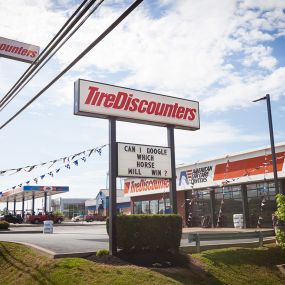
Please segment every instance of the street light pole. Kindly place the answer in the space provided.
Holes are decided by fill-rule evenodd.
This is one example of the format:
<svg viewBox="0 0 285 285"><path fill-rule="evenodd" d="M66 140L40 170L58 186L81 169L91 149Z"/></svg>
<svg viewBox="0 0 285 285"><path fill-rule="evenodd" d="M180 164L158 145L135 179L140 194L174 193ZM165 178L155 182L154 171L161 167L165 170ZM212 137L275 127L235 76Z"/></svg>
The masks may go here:
<svg viewBox="0 0 285 285"><path fill-rule="evenodd" d="M263 100L266 100L267 104L268 121L269 125L269 129L271 146L272 161L273 171L274 176L275 190L276 194L280 193L279 188L277 170L276 160L275 147L274 140L273 127L271 110L270 95L268 94L265 95L267 96L254 100L252 101L255 102Z"/></svg>

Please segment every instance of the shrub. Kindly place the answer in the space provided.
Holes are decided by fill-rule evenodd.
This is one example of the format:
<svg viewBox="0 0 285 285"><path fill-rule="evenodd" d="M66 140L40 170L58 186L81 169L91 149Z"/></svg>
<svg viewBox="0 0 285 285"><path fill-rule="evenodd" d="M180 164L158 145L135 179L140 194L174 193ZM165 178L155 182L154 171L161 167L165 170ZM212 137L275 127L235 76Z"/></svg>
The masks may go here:
<svg viewBox="0 0 285 285"><path fill-rule="evenodd" d="M105 249L101 249L96 252L96 256L109 255L109 250Z"/></svg>
<svg viewBox="0 0 285 285"><path fill-rule="evenodd" d="M57 217L63 217L63 213L59 210L57 210L53 212L53 215Z"/></svg>
<svg viewBox="0 0 285 285"><path fill-rule="evenodd" d="M277 207L277 211L275 213L278 219L278 220L285 221L285 195L279 194L277 194L276 197Z"/></svg>
<svg viewBox="0 0 285 285"><path fill-rule="evenodd" d="M277 206L277 210L275 213L276 217L277 216L279 224L280 224L280 221L284 223L285 219L285 195L279 194L277 194L276 197ZM278 243L279 246L283 249L285 249L285 238L284 225L283 227L283 232L281 229L282 227L276 230L276 239Z"/></svg>
<svg viewBox="0 0 285 285"><path fill-rule="evenodd" d="M0 221L0 229L8 229L10 225L9 224L8 222L4 221Z"/></svg>
<svg viewBox="0 0 285 285"><path fill-rule="evenodd" d="M276 232L276 239L278 243L279 246L283 249L285 249L285 233L279 229L277 229Z"/></svg>
<svg viewBox="0 0 285 285"><path fill-rule="evenodd" d="M172 250L177 251L179 247L182 233L182 220L181 216L173 214L164 214L162 215L157 214L153 215L127 215L117 216L117 244L118 248L127 251L154 251L158 250L165 251ZM107 232L108 230L108 222L107 220Z"/></svg>

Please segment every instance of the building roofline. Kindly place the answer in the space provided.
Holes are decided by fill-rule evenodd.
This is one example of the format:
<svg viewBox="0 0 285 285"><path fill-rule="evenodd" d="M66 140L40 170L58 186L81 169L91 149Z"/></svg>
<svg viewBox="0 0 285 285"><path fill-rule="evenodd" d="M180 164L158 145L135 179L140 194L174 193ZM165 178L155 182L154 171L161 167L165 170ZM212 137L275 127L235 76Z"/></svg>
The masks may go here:
<svg viewBox="0 0 285 285"><path fill-rule="evenodd" d="M199 160L195 162L191 163L181 163L177 165L180 165L176 167L176 169L183 168L188 166L197 164L201 164L213 161L225 159L229 157L233 157L242 155L259 151L264 150L270 150L271 148L270 144L269 146L266 146L252 149L244 151L236 152L221 156L212 158L205 160ZM284 146L285 148L285 142L283 142L275 144L275 148L277 147Z"/></svg>

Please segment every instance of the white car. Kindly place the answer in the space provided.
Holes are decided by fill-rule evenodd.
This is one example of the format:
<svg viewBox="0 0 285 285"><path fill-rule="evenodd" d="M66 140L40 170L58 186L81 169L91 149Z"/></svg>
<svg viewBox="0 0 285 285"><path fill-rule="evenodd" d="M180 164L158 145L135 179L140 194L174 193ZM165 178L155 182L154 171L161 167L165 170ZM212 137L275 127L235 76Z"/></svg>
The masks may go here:
<svg viewBox="0 0 285 285"><path fill-rule="evenodd" d="M79 215L74 217L70 220L74 222L84 221L84 215Z"/></svg>

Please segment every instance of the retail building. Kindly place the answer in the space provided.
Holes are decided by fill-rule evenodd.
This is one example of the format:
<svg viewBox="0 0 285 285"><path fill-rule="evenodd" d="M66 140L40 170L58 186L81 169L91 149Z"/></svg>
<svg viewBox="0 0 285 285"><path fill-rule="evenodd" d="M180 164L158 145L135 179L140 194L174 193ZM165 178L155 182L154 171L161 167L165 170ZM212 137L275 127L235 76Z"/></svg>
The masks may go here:
<svg viewBox="0 0 285 285"><path fill-rule="evenodd" d="M102 216L108 216L109 214L109 190L107 189L101 189L97 195L95 199L92 199L86 200L85 204L88 214L98 214ZM121 189L117 190L117 198L116 203L117 213L130 214L131 210L130 209L130 198L128 197L124 197L124 193Z"/></svg>
<svg viewBox="0 0 285 285"><path fill-rule="evenodd" d="M81 215L85 215L86 213L85 206L85 202L88 198L65 198L59 197L61 198L53 199L51 201L51 207L52 211L61 211L66 219L71 219L76 216Z"/></svg>
<svg viewBox="0 0 285 285"><path fill-rule="evenodd" d="M229 154L222 157L187 165L176 168L177 182L177 199L178 213L183 217L184 225L193 226L216 227L234 227L233 214L243 214L244 227L248 228L265 227L272 227L272 215L276 209L276 191L273 179L273 172L271 152L270 148L267 147L239 153ZM124 190L125 196L131 197L131 207L132 213L166 213L170 212L169 188L169 180L126 179L124 185ZM279 191L285 194L285 169L284 165L285 149L285 143L276 145L276 159L279 182Z"/></svg>

